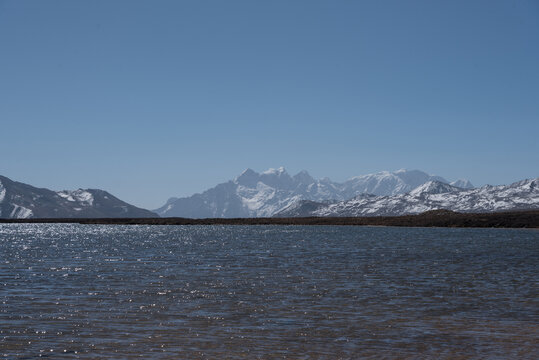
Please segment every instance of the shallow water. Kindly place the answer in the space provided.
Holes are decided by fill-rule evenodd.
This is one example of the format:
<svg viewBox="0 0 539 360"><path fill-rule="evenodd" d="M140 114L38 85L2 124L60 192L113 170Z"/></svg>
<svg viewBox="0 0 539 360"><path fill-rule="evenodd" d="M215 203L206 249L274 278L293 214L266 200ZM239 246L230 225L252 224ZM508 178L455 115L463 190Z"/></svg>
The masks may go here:
<svg viewBox="0 0 539 360"><path fill-rule="evenodd" d="M0 356L10 359L57 358L204 358L215 359L290 358L294 359L421 358L534 358L539 351L539 230L386 228L382 227L292 226L130 226L55 224L2 224L0 228Z"/></svg>

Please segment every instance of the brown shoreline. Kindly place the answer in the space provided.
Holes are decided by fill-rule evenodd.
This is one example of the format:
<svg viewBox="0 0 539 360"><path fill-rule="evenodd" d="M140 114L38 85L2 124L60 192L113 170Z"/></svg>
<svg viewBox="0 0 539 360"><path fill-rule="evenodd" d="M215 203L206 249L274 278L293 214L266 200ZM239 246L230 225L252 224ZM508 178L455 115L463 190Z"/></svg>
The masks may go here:
<svg viewBox="0 0 539 360"><path fill-rule="evenodd" d="M435 210L416 215L364 217L315 217L293 218L213 218L209 219L171 218L64 218L32 219L0 219L0 223L66 223L116 225L330 225L353 226L391 226L414 227L468 227L491 228L539 228L539 210L501 212L489 213L460 213L444 210Z"/></svg>

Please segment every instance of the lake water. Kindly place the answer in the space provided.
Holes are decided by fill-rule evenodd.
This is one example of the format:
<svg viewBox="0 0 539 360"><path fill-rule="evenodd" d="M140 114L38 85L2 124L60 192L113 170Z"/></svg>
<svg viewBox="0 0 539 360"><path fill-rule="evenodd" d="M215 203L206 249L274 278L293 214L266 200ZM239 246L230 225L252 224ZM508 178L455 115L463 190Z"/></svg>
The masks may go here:
<svg viewBox="0 0 539 360"><path fill-rule="evenodd" d="M539 351L539 230L390 228L378 227L296 226L115 226L60 224L2 224L0 228L0 356L8 359L61 358L226 359L261 359L454 358L535 359Z"/></svg>

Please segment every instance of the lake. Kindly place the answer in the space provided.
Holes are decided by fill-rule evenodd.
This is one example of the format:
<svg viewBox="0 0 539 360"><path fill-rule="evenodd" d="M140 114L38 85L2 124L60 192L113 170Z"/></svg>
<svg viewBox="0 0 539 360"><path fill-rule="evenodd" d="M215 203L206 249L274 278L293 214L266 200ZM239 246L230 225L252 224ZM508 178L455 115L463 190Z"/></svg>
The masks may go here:
<svg viewBox="0 0 539 360"><path fill-rule="evenodd" d="M539 350L539 230L307 226L127 226L60 224L1 224L0 229L0 356L8 359L65 358L224 359L269 359L446 358L535 359Z"/></svg>

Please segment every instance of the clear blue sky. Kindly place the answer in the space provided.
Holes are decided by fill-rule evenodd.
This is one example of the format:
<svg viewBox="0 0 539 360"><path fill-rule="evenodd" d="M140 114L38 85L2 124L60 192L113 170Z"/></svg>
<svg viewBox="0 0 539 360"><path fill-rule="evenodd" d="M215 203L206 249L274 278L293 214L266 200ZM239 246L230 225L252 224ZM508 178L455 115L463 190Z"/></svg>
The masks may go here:
<svg viewBox="0 0 539 360"><path fill-rule="evenodd" d="M305 169L316 177L328 176L336 181L371 172L403 168L420 169L449 179L468 178L475 184L499 184L539 176L539 0L385 1L37 1L0 1L0 173L15 180L58 190L82 187L102 188L133 204L149 208L159 207L169 196L188 195L232 178L248 166L259 171L283 165L292 173Z"/></svg>

